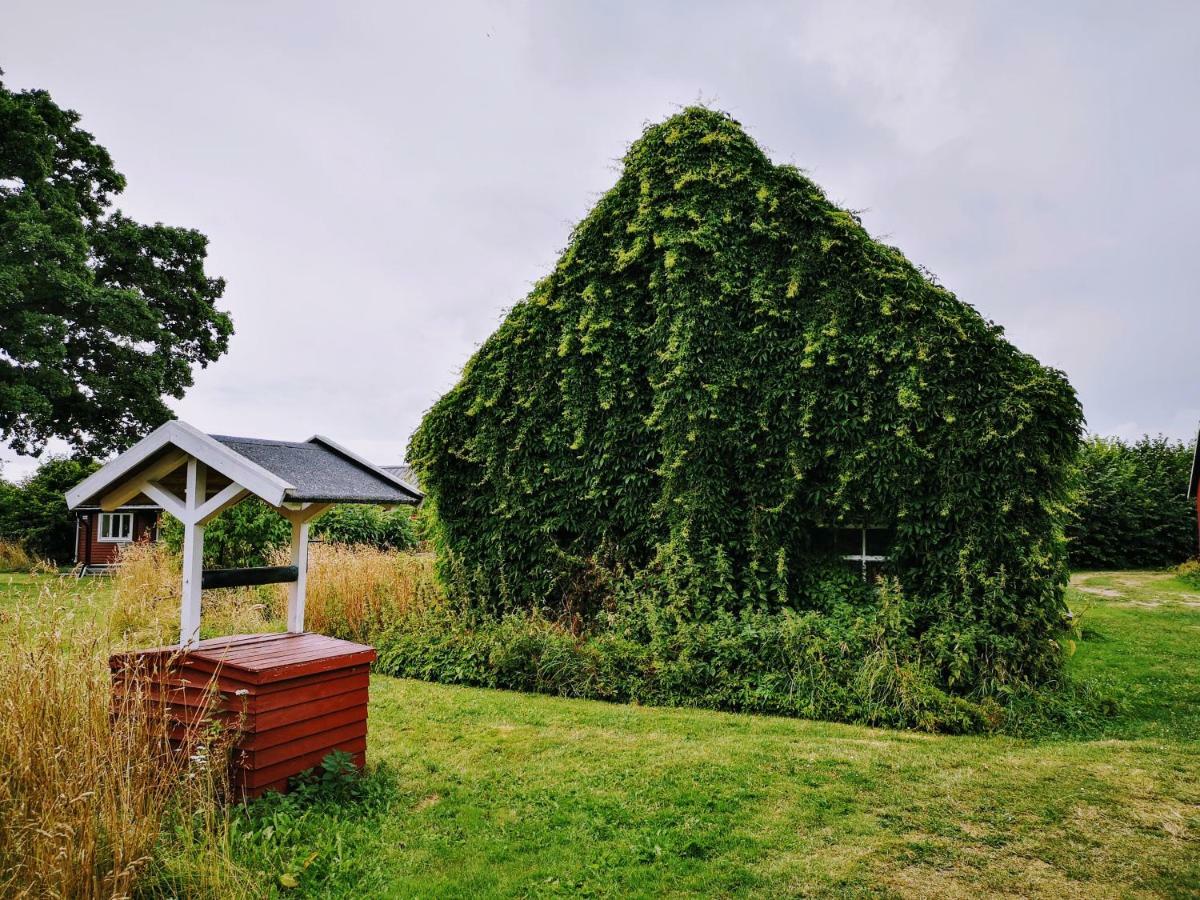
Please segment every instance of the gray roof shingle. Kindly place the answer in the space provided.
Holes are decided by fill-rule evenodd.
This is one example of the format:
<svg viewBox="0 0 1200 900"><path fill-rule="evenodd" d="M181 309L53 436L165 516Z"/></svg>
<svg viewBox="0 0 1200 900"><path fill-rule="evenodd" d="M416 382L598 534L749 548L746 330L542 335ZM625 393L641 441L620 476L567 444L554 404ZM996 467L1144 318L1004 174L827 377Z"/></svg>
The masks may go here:
<svg viewBox="0 0 1200 900"><path fill-rule="evenodd" d="M287 494L288 499L299 502L334 502L396 504L416 504L422 499L422 495L393 474L356 458L318 437L305 442L297 442L218 435L211 435L213 439L294 486Z"/></svg>

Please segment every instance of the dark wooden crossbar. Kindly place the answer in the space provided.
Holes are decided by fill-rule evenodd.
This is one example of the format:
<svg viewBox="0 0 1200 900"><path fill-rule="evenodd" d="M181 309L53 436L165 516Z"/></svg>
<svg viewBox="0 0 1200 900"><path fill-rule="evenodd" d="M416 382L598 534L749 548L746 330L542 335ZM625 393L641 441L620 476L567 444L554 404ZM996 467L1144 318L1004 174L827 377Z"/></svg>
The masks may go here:
<svg viewBox="0 0 1200 900"><path fill-rule="evenodd" d="M202 572L201 587L205 590L212 589L296 582L298 578L298 566L267 566L263 567L209 569Z"/></svg>

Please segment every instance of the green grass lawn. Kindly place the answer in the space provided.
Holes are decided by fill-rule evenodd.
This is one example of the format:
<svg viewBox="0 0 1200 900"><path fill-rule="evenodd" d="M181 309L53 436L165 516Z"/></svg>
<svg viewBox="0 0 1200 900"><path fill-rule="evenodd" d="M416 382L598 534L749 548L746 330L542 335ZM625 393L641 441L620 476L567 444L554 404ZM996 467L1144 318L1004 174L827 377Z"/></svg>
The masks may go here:
<svg viewBox="0 0 1200 900"><path fill-rule="evenodd" d="M1086 629L1070 666L1077 675L1101 678L1125 705L1100 738L1028 741L1001 737L951 737L704 711L639 708L377 678L372 683L369 758L392 768L398 793L393 803L332 823L322 814L289 835L284 845L246 841L246 861L265 873L292 871L312 895L413 897L724 895L911 896L1028 895L1089 896L1200 896L1200 762L1194 742L1200 734L1200 597L1164 574L1079 575L1070 598Z"/></svg>
<svg viewBox="0 0 1200 900"><path fill-rule="evenodd" d="M372 682L369 755L379 798L355 807L263 810L237 820L234 854L264 889L286 896L397 897L689 896L1200 896L1200 596L1166 574L1140 572L1083 574L1073 580L1070 606L1082 618L1083 636L1069 665L1074 675L1098 680L1122 705L1100 735L1031 740L1002 737L953 737L706 711L630 707L375 677ZM0 575L0 598L37 587ZM293 874L300 886L284 889L277 878Z"/></svg>

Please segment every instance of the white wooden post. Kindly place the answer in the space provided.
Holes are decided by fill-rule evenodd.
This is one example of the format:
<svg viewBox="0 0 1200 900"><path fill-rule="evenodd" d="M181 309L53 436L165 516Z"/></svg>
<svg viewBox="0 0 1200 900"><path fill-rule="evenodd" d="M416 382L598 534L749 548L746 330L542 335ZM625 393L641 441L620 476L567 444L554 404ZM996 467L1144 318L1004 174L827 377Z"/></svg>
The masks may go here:
<svg viewBox="0 0 1200 900"><path fill-rule="evenodd" d="M296 581L288 585L287 622L288 631L292 633L300 633L304 631L307 568L308 562L308 520L301 521L299 517L292 519L291 562L297 569Z"/></svg>
<svg viewBox="0 0 1200 900"><path fill-rule="evenodd" d="M204 544L204 527L199 521L199 509L205 503L207 467L193 456L187 460L186 482L182 522L184 530L180 634L180 646L186 646L199 640Z"/></svg>

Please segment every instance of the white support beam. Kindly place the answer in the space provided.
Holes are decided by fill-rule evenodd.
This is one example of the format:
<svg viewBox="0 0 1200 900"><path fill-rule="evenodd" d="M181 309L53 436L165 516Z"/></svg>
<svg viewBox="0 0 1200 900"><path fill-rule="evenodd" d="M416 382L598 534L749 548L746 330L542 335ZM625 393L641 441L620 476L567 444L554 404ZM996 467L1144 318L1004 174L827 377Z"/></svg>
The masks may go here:
<svg viewBox="0 0 1200 900"><path fill-rule="evenodd" d="M205 525L226 509L237 504L248 495L249 491L236 483L231 483L200 506L196 512L198 524Z"/></svg>
<svg viewBox="0 0 1200 900"><path fill-rule="evenodd" d="M304 628L308 558L308 522L292 519L291 562L297 569L297 580L287 585L287 630L293 633L303 633Z"/></svg>
<svg viewBox="0 0 1200 900"><path fill-rule="evenodd" d="M182 522L188 522L188 513L186 500L182 500L173 493L157 483L143 480L139 484L139 492L144 494L153 500L167 512Z"/></svg>
<svg viewBox="0 0 1200 900"><path fill-rule="evenodd" d="M299 508L277 507L278 513L294 524L310 522L333 505L328 503L304 503Z"/></svg>
<svg viewBox="0 0 1200 900"><path fill-rule="evenodd" d="M206 491L207 467L194 457L187 461L185 508L181 520L184 526L180 645L185 647L199 640L204 544L204 526L198 522L198 511L204 502Z"/></svg>
<svg viewBox="0 0 1200 900"><path fill-rule="evenodd" d="M188 455L183 451L172 449L161 459L141 472L141 477L133 479L119 486L102 497L99 504L102 510L111 511L127 503L143 491L144 482L156 482L181 466L187 461Z"/></svg>

